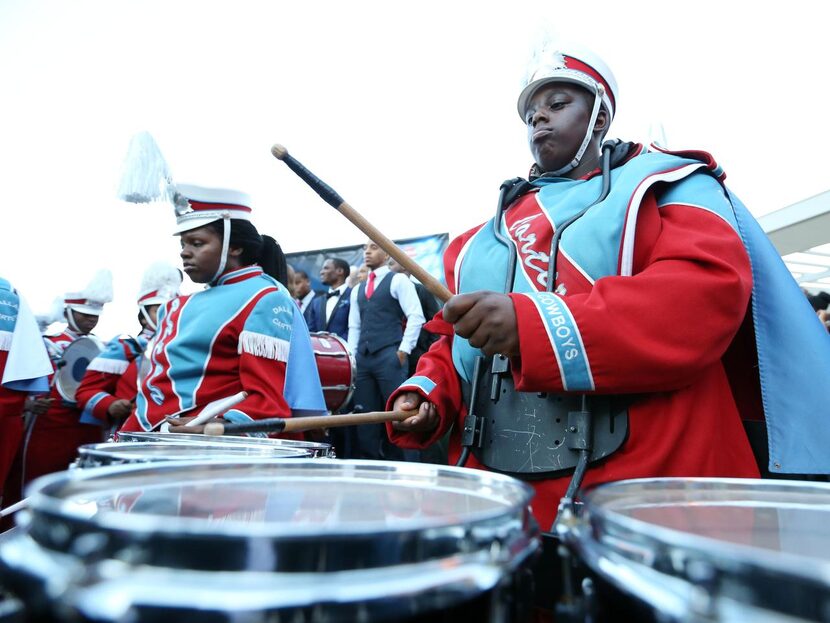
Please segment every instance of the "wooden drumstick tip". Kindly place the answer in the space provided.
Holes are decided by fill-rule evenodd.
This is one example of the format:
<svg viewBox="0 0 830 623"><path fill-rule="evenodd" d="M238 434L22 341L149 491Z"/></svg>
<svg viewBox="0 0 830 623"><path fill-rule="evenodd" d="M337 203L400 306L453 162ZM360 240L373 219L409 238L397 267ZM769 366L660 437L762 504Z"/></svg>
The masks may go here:
<svg viewBox="0 0 830 623"><path fill-rule="evenodd" d="M283 160L288 154L287 149L283 146L278 144L274 144L271 149L271 153L278 159Z"/></svg>
<svg viewBox="0 0 830 623"><path fill-rule="evenodd" d="M224 424L217 422L210 422L205 425L203 433L204 435L213 436L222 436L224 433Z"/></svg>

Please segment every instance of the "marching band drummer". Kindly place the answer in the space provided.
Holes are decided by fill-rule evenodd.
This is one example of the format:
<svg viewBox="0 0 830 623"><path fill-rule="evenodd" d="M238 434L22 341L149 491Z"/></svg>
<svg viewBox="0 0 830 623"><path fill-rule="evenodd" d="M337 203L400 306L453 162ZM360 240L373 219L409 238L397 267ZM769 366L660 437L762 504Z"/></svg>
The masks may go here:
<svg viewBox="0 0 830 623"><path fill-rule="evenodd" d="M3 497L3 487L9 471L23 437L24 426L23 419L24 403L29 393L44 393L49 391L48 377L52 372L52 366L36 321L25 300L6 279L0 278L0 501Z"/></svg>
<svg viewBox="0 0 830 623"><path fill-rule="evenodd" d="M153 430L171 416L178 416L170 425L170 431L194 432L184 426L207 406L244 391L248 396L222 415L225 420L236 423L271 417L324 413L326 409L307 326L284 284L287 270L284 255L273 238L260 235L252 223L249 197L239 191L179 185L175 198L177 225L175 233L180 236L183 270L194 282L208 284L206 290L172 299L159 308L157 333L147 350L151 367L140 383L135 409L121 429L127 431Z"/></svg>
<svg viewBox="0 0 830 623"><path fill-rule="evenodd" d="M19 500L23 486L39 476L66 469L77 456L77 448L82 445L101 441L102 431L100 426L80 422L81 411L76 403L67 401L61 396L53 379L47 393L31 396L26 402L25 409L34 419L27 424L26 436L18 452L6 481L5 490L8 505ZM57 321L61 314L67 325L63 331L55 335L42 337L52 363L54 374L67 347L80 337L89 336L97 324L104 305L112 300L112 275L109 270L100 270L83 291L66 293L62 299L58 298L49 321Z"/></svg>
<svg viewBox="0 0 830 623"><path fill-rule="evenodd" d="M137 366L143 352L156 330L156 321L159 305L178 295L182 279L182 273L170 264L159 262L150 266L144 273L137 301L138 315L141 331L137 336L118 336L109 342L103 352L91 361L75 394L81 412L81 422L93 424L109 423L120 424L133 410L137 389Z"/></svg>
<svg viewBox="0 0 830 623"><path fill-rule="evenodd" d="M534 161L528 180L505 181L499 216L465 233L450 244L444 258L447 285L456 294L429 328L443 336L420 360L416 373L390 397L395 409L419 409L418 415L386 426L391 440L405 448L423 448L439 439L452 427L450 460L458 459L476 361L485 362L476 405L484 416L481 445L473 447L467 466L502 470L529 479L536 492L533 510L544 530L550 526L575 469L557 469L568 441L568 421L584 422L583 413L612 395L627 409L628 434L599 461L588 466L584 485L648 476L757 477L760 473L741 421L767 418L771 470L787 473L827 473L827 430L820 418L826 407L827 340L777 253L747 210L723 185L723 172L708 153L649 151L637 143L602 142L617 109L617 83L607 66L589 51L547 50L539 59L517 101ZM520 392L536 409L523 429L515 412L505 412L506 392ZM554 425L555 400L583 400L570 412L560 413L563 436L540 438L543 427ZM487 438L490 425L501 417L515 425L501 436ZM491 362L477 357L504 354Z"/></svg>

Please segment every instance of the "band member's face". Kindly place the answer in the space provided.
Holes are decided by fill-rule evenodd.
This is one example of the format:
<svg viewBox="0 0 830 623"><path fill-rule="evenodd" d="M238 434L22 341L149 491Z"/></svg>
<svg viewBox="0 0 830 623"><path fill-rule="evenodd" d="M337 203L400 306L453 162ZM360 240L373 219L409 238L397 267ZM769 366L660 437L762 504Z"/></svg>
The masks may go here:
<svg viewBox="0 0 830 623"><path fill-rule="evenodd" d="M540 88L531 99L525 116L530 150L538 166L545 172L558 170L568 164L575 156L585 136L592 112L593 99L587 90L574 85L559 83L555 83ZM597 123L597 127L604 127L605 114L603 110Z"/></svg>
<svg viewBox="0 0 830 623"><path fill-rule="evenodd" d="M310 282L308 278L299 273L295 274L294 288L295 296L299 299L303 299L311 291L311 287Z"/></svg>
<svg viewBox="0 0 830 623"><path fill-rule="evenodd" d="M95 315L82 313L74 310L69 310L69 313L73 314L74 320L79 329L81 334L85 335L91 332L97 324L99 320L99 316Z"/></svg>
<svg viewBox="0 0 830 623"><path fill-rule="evenodd" d="M378 268L386 263L388 259L387 253L381 249L375 242L368 241L364 248L364 259L365 263L369 268L371 270Z"/></svg>
<svg viewBox="0 0 830 623"><path fill-rule="evenodd" d="M183 271L196 283L207 283L211 281L219 268L222 250L222 238L212 229L205 227L184 232L180 235L181 249L180 257L183 263Z"/></svg>

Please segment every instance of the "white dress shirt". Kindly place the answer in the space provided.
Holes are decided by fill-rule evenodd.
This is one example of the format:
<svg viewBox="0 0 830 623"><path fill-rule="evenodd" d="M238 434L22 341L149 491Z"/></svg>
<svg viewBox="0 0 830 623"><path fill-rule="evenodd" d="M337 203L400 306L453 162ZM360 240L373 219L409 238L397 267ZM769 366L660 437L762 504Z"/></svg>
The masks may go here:
<svg viewBox="0 0 830 623"><path fill-rule="evenodd" d="M336 288L329 289L328 293L337 292L337 296L327 296L325 308L326 312L325 322L327 324L335 308L348 286L345 282Z"/></svg>
<svg viewBox="0 0 830 623"><path fill-rule="evenodd" d="M397 300L406 317L406 326L398 350L410 354L416 343L421 329L425 321L419 298L413 283L407 276L401 273L390 273L389 267L385 265L374 270L375 276L374 291L376 292L383 280L389 274L391 279L390 286L390 295ZM349 324L348 343L350 351L355 355L360 338L361 320L358 299L360 287L358 286L352 289L351 298L351 306L349 316Z"/></svg>

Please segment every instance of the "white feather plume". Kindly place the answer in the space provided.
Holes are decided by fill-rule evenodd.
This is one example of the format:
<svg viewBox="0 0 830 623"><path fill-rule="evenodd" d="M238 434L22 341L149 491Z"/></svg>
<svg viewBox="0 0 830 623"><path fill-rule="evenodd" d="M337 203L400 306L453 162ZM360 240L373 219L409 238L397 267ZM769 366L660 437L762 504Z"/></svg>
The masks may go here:
<svg viewBox="0 0 830 623"><path fill-rule="evenodd" d="M92 279L81 293L83 297L94 302L104 304L113 301L113 277L111 271L107 269L103 269L96 272Z"/></svg>
<svg viewBox="0 0 830 623"><path fill-rule="evenodd" d="M164 199L170 199L175 193L170 170L164 157L156 142L148 132L144 131L133 136L130 142L123 166L118 192L118 197L125 201L133 203L147 203Z"/></svg>
<svg viewBox="0 0 830 623"><path fill-rule="evenodd" d="M160 261L150 265L144 272L139 293L139 298L148 293L154 291L158 291L158 297L166 299L170 299L178 295L182 280L182 275L179 269L165 262Z"/></svg>
<svg viewBox="0 0 830 623"><path fill-rule="evenodd" d="M48 310L34 315L39 328L42 333L46 331L49 326L54 323L59 322L64 320L64 297L60 296L54 298Z"/></svg>

